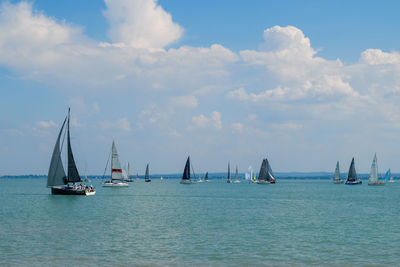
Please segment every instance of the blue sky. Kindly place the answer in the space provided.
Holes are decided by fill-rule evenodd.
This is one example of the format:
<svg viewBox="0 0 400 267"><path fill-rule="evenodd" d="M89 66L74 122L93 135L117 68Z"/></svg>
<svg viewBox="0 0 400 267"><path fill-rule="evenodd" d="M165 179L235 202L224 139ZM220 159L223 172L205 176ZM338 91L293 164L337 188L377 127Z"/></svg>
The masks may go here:
<svg viewBox="0 0 400 267"><path fill-rule="evenodd" d="M181 172L187 155L191 154L194 167L200 171L225 171L228 160L243 172L250 164L257 170L262 158L268 156L274 171L333 171L336 161L340 160L341 170L346 172L352 156L356 157L357 172L368 173L373 155L377 151L381 172L390 167L395 173L399 161L397 139L400 127L399 104L400 59L397 29L400 25L396 12L400 4L396 1L239 1L181 1L167 0L63 1L37 0L33 2L8 1L2 3L0 15L0 84L2 92L0 126L0 174L46 173L57 133L68 106L72 108L74 145L79 168L94 174L102 173L114 138L123 162L130 161L135 171L142 173L148 161L153 172L164 173Z"/></svg>

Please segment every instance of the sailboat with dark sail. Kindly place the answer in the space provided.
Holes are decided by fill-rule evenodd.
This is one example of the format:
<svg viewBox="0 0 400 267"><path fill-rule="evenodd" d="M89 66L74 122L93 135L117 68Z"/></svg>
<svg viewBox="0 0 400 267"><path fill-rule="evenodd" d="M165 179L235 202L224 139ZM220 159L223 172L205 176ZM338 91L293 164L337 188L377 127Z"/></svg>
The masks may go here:
<svg viewBox="0 0 400 267"><path fill-rule="evenodd" d="M362 184L362 181L357 179L357 176L355 168L354 158L353 156L349 170L347 179L345 184L350 185L355 185Z"/></svg>
<svg viewBox="0 0 400 267"><path fill-rule="evenodd" d="M208 172L206 172L204 180L206 182L210 182L208 174Z"/></svg>
<svg viewBox="0 0 400 267"><path fill-rule="evenodd" d="M343 181L340 176L339 161L337 161L336 168L335 167L334 179L333 177L334 184L340 184L344 183L344 179Z"/></svg>
<svg viewBox="0 0 400 267"><path fill-rule="evenodd" d="M112 151L111 172L111 180L103 182L103 187L127 187L128 185L129 184L124 181L128 178L127 177L123 171L120 164L119 157L115 144L113 140L112 147Z"/></svg>
<svg viewBox="0 0 400 267"><path fill-rule="evenodd" d="M147 164L145 174L145 182L151 182L151 180L149 176L149 164Z"/></svg>
<svg viewBox="0 0 400 267"><path fill-rule="evenodd" d="M47 187L50 187L53 195L95 195L96 191L93 187L82 184L82 180L77 169L74 158L71 145L70 130L70 109L68 109L68 114L63 123L56 142L53 152L50 164L47 181ZM67 142L68 164L68 175L66 175L64 169L61 158L62 143L60 147L60 141L64 128L66 122L67 124ZM80 183L80 185L76 185L76 183ZM64 135L65 138L65 132Z"/></svg>
<svg viewBox="0 0 400 267"><path fill-rule="evenodd" d="M270 165L266 157L265 159L263 159L259 174L259 176L257 182L259 184L274 184L276 183L276 179L273 173Z"/></svg>
<svg viewBox="0 0 400 267"><path fill-rule="evenodd" d="M238 177L238 168L236 164L236 167L235 176L234 183L240 183L240 181Z"/></svg>
<svg viewBox="0 0 400 267"><path fill-rule="evenodd" d="M368 180L368 185L375 186L381 186L386 184L380 180L378 176L378 164L376 155L375 153L371 167L369 181Z"/></svg>
<svg viewBox="0 0 400 267"><path fill-rule="evenodd" d="M194 182L191 180L190 173L190 156L188 156L185 166L181 181L179 182L182 184L191 184Z"/></svg>
<svg viewBox="0 0 400 267"><path fill-rule="evenodd" d="M230 178L230 163L228 163L228 172L227 179L227 183L231 183L232 182Z"/></svg>

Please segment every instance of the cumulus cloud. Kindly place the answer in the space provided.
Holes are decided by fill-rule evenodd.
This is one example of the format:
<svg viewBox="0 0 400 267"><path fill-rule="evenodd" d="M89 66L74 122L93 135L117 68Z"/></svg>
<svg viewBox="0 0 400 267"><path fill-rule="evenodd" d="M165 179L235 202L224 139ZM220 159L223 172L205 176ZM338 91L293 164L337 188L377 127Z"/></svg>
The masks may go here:
<svg viewBox="0 0 400 267"><path fill-rule="evenodd" d="M363 51L361 55L361 62L371 65L390 64L399 64L400 62L400 54L397 52L388 53L383 51L379 49L368 49L364 51Z"/></svg>
<svg viewBox="0 0 400 267"><path fill-rule="evenodd" d="M109 36L114 43L140 48L162 48L178 40L182 36L183 30L179 25L173 22L170 14L165 11L162 7L158 5L156 0L104 0L107 7L104 13L110 24Z"/></svg>
<svg viewBox="0 0 400 267"><path fill-rule="evenodd" d="M124 131L129 132L131 131L131 127L130 123L128 119L124 117L125 118L121 118L116 121L113 122L109 121L105 121L100 123L100 127L104 129L119 129Z"/></svg>
<svg viewBox="0 0 400 267"><path fill-rule="evenodd" d="M192 109L192 108L196 108L198 104L198 102L195 96L191 95L187 96L174 97L170 99L170 103L175 106L187 108Z"/></svg>
<svg viewBox="0 0 400 267"><path fill-rule="evenodd" d="M222 117L221 113L217 111L213 111L210 117L206 117L206 116L202 114L198 116L193 116L192 118L192 122L196 127L203 128L212 128L216 130L221 130L222 128L222 124L221 117Z"/></svg>

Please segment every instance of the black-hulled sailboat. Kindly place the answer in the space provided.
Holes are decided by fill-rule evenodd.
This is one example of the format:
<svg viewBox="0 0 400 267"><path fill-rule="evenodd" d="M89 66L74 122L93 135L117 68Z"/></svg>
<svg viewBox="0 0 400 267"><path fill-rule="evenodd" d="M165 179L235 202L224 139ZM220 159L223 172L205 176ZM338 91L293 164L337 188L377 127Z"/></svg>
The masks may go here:
<svg viewBox="0 0 400 267"><path fill-rule="evenodd" d="M334 184L339 184L344 183L344 179L343 181L340 176L339 161L337 161L336 168L335 167L334 179L333 177Z"/></svg>
<svg viewBox="0 0 400 267"><path fill-rule="evenodd" d="M259 174L259 176L257 182L259 184L274 184L276 183L276 179L273 173L270 165L266 157L265 159L263 159Z"/></svg>
<svg viewBox="0 0 400 267"><path fill-rule="evenodd" d="M77 169L72 151L70 139L70 109L68 109L68 114L63 123L56 142L53 152L49 169L47 183L47 187L50 187L52 194L57 195L93 195L97 192L93 187L82 184L82 180ZM66 175L64 169L61 158L62 144L60 145L60 141L64 128L66 122L67 124L67 136L68 170L68 175ZM81 183L77 186L76 183Z"/></svg>
<svg viewBox="0 0 400 267"><path fill-rule="evenodd" d="M347 179L345 184L350 185L355 185L362 184L362 181L357 179L357 176L355 168L354 158L353 156L349 170Z"/></svg>
<svg viewBox="0 0 400 267"><path fill-rule="evenodd" d="M208 172L206 172L204 180L205 182L209 182Z"/></svg>
<svg viewBox="0 0 400 267"><path fill-rule="evenodd" d="M118 153L116 147L115 143L113 140L112 147L112 151L111 172L111 180L103 182L103 187L127 187L129 183L125 182L127 178L121 167L121 166Z"/></svg>
<svg viewBox="0 0 400 267"><path fill-rule="evenodd" d="M227 179L227 183L231 183L232 182L230 178L230 163L228 163L228 172Z"/></svg>
<svg viewBox="0 0 400 267"><path fill-rule="evenodd" d="M191 184L194 182L191 180L190 173L190 156L188 156L185 166L181 181L179 182L182 184Z"/></svg>
<svg viewBox="0 0 400 267"><path fill-rule="evenodd" d="M149 176L149 164L147 164L145 174L145 182L151 182L151 180Z"/></svg>

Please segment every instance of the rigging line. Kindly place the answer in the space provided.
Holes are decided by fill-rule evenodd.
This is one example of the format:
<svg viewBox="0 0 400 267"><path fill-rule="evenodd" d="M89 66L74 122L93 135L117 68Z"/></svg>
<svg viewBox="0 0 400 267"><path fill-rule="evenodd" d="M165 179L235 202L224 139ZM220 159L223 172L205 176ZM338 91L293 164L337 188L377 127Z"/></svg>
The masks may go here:
<svg viewBox="0 0 400 267"><path fill-rule="evenodd" d="M111 149L108 159L106 165L103 175L102 180L104 180L105 175L108 165L108 163L110 159L112 153L112 149Z"/></svg>
<svg viewBox="0 0 400 267"><path fill-rule="evenodd" d="M194 180L197 180L196 173L195 175L194 169L192 163L191 165L192 169L194 178L196 179Z"/></svg>

